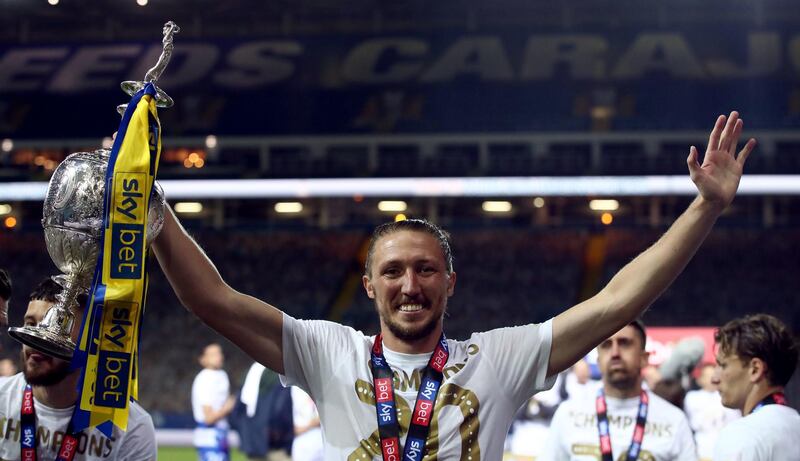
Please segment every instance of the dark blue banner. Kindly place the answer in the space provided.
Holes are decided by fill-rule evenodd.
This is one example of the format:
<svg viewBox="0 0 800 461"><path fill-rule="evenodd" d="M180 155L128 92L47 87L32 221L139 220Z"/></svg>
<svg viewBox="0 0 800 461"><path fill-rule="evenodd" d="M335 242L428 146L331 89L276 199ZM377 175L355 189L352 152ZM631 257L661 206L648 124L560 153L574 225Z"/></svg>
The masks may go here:
<svg viewBox="0 0 800 461"><path fill-rule="evenodd" d="M694 30L625 30L573 33L539 30L509 30L474 33L460 32L399 36L339 36L296 38L259 38L212 41L183 41L177 35L174 56L158 84L174 98L177 106L162 113L171 135L248 135L441 132L480 132L586 130L599 118L607 118L612 129L693 129L705 127L716 114L737 108L745 114L749 128L800 127L800 33L786 30L742 30L734 25ZM127 98L118 88L122 80L141 79L162 51L160 42L0 47L0 137L62 137L107 136L116 126L115 106ZM83 117L65 121L63 116L80 97Z"/></svg>

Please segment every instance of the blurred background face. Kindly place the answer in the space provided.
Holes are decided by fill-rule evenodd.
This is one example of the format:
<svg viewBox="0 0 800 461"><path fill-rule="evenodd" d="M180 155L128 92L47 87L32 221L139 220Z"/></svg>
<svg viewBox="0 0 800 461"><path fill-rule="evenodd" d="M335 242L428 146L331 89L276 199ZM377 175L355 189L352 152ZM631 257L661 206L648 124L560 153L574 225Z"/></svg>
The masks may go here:
<svg viewBox="0 0 800 461"><path fill-rule="evenodd" d="M23 372L28 383L32 385L47 386L58 384L70 374L69 362L51 357L26 345L22 347L21 358ZM41 300L34 300L29 302L24 321L25 325L36 325L41 321L48 310L54 303ZM76 321L73 326L72 339L76 341L80 322Z"/></svg>
<svg viewBox="0 0 800 461"><path fill-rule="evenodd" d="M13 360L9 359L2 359L0 362L0 376L12 376L17 373L17 367Z"/></svg>
<svg viewBox="0 0 800 461"><path fill-rule="evenodd" d="M647 354L643 348L641 339L636 329L631 326L627 326L614 335L601 343L598 347L598 362L604 383L618 389L628 390L638 386L642 369L647 363Z"/></svg>
<svg viewBox="0 0 800 461"><path fill-rule="evenodd" d="M711 364L705 364L702 368L698 377L697 382L703 390L710 391L717 391L718 389L717 385L713 381L715 370L715 366Z"/></svg>
<svg viewBox="0 0 800 461"><path fill-rule="evenodd" d="M206 347L200 359L200 362L203 367L215 370L218 370L222 368L224 364L224 355L221 347L217 344L211 344Z"/></svg>

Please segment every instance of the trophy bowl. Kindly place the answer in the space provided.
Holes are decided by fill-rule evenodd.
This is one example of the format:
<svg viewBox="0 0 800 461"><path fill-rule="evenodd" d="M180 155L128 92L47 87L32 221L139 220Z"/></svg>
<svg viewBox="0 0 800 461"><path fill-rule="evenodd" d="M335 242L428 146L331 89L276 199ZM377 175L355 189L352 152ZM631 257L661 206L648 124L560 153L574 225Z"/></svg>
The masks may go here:
<svg viewBox="0 0 800 461"><path fill-rule="evenodd" d="M55 170L50 180L44 204L42 221L48 253L55 264L64 275L53 278L64 288L55 305L49 309L43 320L36 326L13 327L9 329L9 334L18 341L49 355L68 360L72 357L75 345L71 338L74 315L70 306L75 305L75 296L89 289L95 271L103 228L105 178L111 152L105 148L89 152L79 152L69 155ZM148 246L160 232L164 220L165 200L161 187L155 182L149 204L146 236Z"/></svg>

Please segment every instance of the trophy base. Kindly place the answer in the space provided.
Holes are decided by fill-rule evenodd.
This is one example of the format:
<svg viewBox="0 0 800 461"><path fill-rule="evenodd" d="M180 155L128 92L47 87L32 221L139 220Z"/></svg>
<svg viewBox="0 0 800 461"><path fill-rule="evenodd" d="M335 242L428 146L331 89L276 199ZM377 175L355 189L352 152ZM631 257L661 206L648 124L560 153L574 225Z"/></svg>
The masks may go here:
<svg viewBox="0 0 800 461"><path fill-rule="evenodd" d="M75 344L69 339L54 333L48 330L35 327L12 327L7 330L10 336L21 343L43 353L62 360L71 361L75 347Z"/></svg>

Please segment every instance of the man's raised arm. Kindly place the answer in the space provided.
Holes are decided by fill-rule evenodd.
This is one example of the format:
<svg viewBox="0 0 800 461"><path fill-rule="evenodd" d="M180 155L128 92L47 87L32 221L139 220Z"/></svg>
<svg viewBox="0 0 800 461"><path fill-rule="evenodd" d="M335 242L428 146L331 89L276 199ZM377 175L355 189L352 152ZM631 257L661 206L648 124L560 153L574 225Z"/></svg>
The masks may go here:
<svg viewBox="0 0 800 461"><path fill-rule="evenodd" d="M735 111L727 117L720 115L712 131L702 165L698 161L697 149L692 145L687 161L691 178L699 192L696 199L657 242L621 269L598 294L558 315L553 322L553 338L548 369L548 376L566 369L602 341L632 321L653 303L681 272L699 247L724 209L731 203L736 193L746 159L757 143L751 138L737 156L735 150L744 125Z"/></svg>
<svg viewBox="0 0 800 461"><path fill-rule="evenodd" d="M156 239L153 246L157 258L172 287L182 304L196 315L205 323L237 345L257 361L279 373L283 374L282 339L283 315L280 310L257 299L234 290L224 281L211 261L181 226L171 209L167 207L163 229Z"/></svg>

